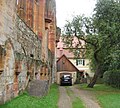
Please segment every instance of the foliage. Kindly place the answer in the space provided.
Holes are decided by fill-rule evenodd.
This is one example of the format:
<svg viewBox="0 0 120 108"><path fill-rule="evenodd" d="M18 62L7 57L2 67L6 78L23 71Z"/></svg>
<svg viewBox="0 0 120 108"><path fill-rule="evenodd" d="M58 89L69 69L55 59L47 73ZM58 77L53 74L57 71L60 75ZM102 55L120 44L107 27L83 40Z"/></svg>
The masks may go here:
<svg viewBox="0 0 120 108"><path fill-rule="evenodd" d="M23 94L19 96L11 101L6 103L6 104L0 106L0 108L57 108L58 96L58 86L56 85L52 85L50 90L47 96L43 97L44 98L39 98L30 96L26 93Z"/></svg>
<svg viewBox="0 0 120 108"><path fill-rule="evenodd" d="M112 86L120 88L118 87L120 87L119 82L120 84L120 81L118 77L120 74L120 42L120 37L119 39L120 33L120 15L120 1L118 0L99 0L96 9L96 13L94 18L95 20L95 24L97 24L97 28L99 33L100 33L103 37L102 41L104 38L103 44L101 44L104 48L102 52L103 57L102 57L104 61L102 63L102 71L103 73L106 72L104 75L105 83L106 83ZM100 22L102 23L99 23Z"/></svg>
<svg viewBox="0 0 120 108"><path fill-rule="evenodd" d="M100 45L102 46L102 50L101 51L103 52L101 52L103 56L102 57L105 62L101 63L103 64L103 71L105 71L109 69L105 66L110 67L107 65L112 65L111 62L112 64L111 60L110 62L106 64L106 61L108 61L112 58L109 56L114 56L115 59L116 51L119 50L120 44L120 37L119 39L120 33L120 22L119 24L120 20L120 1L118 0L98 0L98 2L95 9L94 20L95 27L97 28L98 32L98 33L103 36L100 36L100 38L102 43ZM116 53L119 54L120 56L120 53ZM117 60L119 60L118 58Z"/></svg>
<svg viewBox="0 0 120 108"><path fill-rule="evenodd" d="M76 52L80 53L78 54L76 53L78 57L80 56L82 51L80 49L78 52L78 48L81 48L81 44L80 40L84 40L86 43L86 49L88 50L84 50L85 52L82 57L86 57L85 54L88 56L91 62L91 70L95 72L94 76L89 85L89 87L93 87L96 82L97 78L103 75L104 72L111 70L111 69L116 71L117 68L119 71L120 63L118 62L120 59L120 37L119 39L120 33L120 0L97 0L97 2L92 18L88 18L83 16L75 16L71 22L69 20L65 26L65 38L64 40L68 47L72 47L72 41L74 36L78 37L79 43L80 44L76 45Z"/></svg>
<svg viewBox="0 0 120 108"><path fill-rule="evenodd" d="M104 77L105 83L114 87L119 88L120 88L120 70L110 70L112 71L108 71L104 73Z"/></svg>
<svg viewBox="0 0 120 108"><path fill-rule="evenodd" d="M77 57L80 57L82 54L82 58L86 58L86 55L84 54L87 54L91 62L92 71L94 71L95 72L92 82L91 81L89 85L87 86L92 87L93 87L96 82L97 79L101 71L101 66L103 59L100 58L102 58L101 53L101 48L102 50L101 44L102 42L98 35L98 33L96 31L95 24L93 23L93 19L91 18L87 18L83 16L76 16L76 18L75 16L71 22L67 22L67 24L65 26L65 33L64 40L67 46L68 47L72 48L73 47L72 44L73 44L72 41L74 38L74 37L78 37L77 38L79 42L75 47L74 50L76 50ZM86 49L83 51L82 52L83 48L81 42L81 40L85 42L86 43L85 46Z"/></svg>

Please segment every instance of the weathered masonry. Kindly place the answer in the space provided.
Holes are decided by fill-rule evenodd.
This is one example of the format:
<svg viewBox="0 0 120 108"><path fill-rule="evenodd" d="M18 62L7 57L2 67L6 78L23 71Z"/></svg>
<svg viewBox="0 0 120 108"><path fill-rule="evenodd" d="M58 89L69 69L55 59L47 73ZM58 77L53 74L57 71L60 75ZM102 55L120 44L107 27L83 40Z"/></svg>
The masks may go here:
<svg viewBox="0 0 120 108"><path fill-rule="evenodd" d="M51 84L51 82L54 82L55 72L55 51L56 29L56 5L55 0L0 0L0 103L3 103L18 95L21 91L25 90L30 81L37 80L43 80L48 82L47 85Z"/></svg>

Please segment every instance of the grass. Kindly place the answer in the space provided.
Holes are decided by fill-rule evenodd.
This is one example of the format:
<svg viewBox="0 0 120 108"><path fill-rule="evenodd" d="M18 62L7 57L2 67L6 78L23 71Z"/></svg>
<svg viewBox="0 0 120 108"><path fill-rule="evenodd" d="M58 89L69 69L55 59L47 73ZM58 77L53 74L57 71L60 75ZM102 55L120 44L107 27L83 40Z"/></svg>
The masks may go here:
<svg viewBox="0 0 120 108"><path fill-rule="evenodd" d="M6 103L6 104L0 106L0 108L57 108L57 104L59 95L58 90L58 86L54 84L51 86L49 93L48 94L48 95L41 98L34 97L30 96L26 93L24 93L21 95L17 97L11 101Z"/></svg>
<svg viewBox="0 0 120 108"><path fill-rule="evenodd" d="M120 108L120 94L108 94L106 95L98 96L98 99L101 104L102 108Z"/></svg>
<svg viewBox="0 0 120 108"><path fill-rule="evenodd" d="M84 104L83 103L80 98L76 97L73 92L72 90L71 90L67 87L66 86L68 96L71 97L72 104L72 108L85 108Z"/></svg>
<svg viewBox="0 0 120 108"><path fill-rule="evenodd" d="M85 108L85 105L84 107L82 100L81 102L80 98L76 97L73 101L72 104L72 108Z"/></svg>
<svg viewBox="0 0 120 108"><path fill-rule="evenodd" d="M97 84L93 87L95 88L86 88L87 85L83 84L84 85L80 85L80 89L85 89L86 90L93 91L95 93L96 97L98 100L98 101L100 104L102 108L120 108L120 90L115 88L113 88L109 86L107 86L103 84Z"/></svg>
<svg viewBox="0 0 120 108"><path fill-rule="evenodd" d="M72 97L73 95L73 91L68 88L70 87L66 86L66 90L69 97Z"/></svg>

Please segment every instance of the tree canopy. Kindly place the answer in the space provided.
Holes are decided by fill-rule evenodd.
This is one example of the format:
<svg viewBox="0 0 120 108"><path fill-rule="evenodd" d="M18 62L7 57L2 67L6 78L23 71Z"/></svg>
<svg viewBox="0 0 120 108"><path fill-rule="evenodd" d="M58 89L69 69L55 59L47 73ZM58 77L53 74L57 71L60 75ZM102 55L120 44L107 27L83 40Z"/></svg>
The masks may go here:
<svg viewBox="0 0 120 108"><path fill-rule="evenodd" d="M79 43L76 47L80 47L81 45L80 40L84 40L86 43L86 54L89 59L91 59L91 66L95 73L93 78L88 86L89 87L93 87L96 82L98 77L103 76L103 73L112 70L116 71L116 70L120 70L120 62L119 64L120 58L120 0L97 0L97 2L96 7L95 7L93 16L90 18L88 18L84 16L79 15L74 17L72 21L67 21L65 28L64 34L65 40L64 40L67 46L71 47L73 35L74 36L78 37ZM120 71L117 71L118 72L120 73ZM78 51L81 52L81 51L82 50Z"/></svg>

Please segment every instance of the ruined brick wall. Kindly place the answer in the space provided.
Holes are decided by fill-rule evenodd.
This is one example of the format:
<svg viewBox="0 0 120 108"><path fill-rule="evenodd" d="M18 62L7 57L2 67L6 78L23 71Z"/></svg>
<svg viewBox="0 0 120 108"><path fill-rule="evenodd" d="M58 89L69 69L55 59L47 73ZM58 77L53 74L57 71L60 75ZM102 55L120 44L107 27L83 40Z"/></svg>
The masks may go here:
<svg viewBox="0 0 120 108"><path fill-rule="evenodd" d="M56 57L55 50L56 44L55 40L56 42L56 5L55 0L46 0L46 14L45 12L46 24L45 22L46 26L46 30L48 31L48 47L52 54L52 60L53 62L51 68L52 66L52 71L51 69L52 73L51 78L53 83L55 80L56 65L56 59L55 61Z"/></svg>
<svg viewBox="0 0 120 108"><path fill-rule="evenodd" d="M1 57L2 66L0 68L1 73L0 74L0 103L2 103L7 100L9 100L12 96L13 98L13 93L10 92L13 91L14 69L14 61L15 63L14 57L14 53L13 55L14 51L13 48L12 44L13 45L10 40L10 37L12 41L12 39L16 39L16 35L17 36L15 32L15 15L16 17L15 10L15 0L1 0L0 5L0 43L2 50L0 50L4 53L1 53L2 59ZM11 4L13 5L10 5Z"/></svg>
<svg viewBox="0 0 120 108"><path fill-rule="evenodd" d="M49 48L51 51L53 55L53 61L52 74L52 82L54 83L56 79L56 75L55 77L56 73L56 55L55 51L56 45L56 4L55 0L51 0L51 4L52 18L52 23L50 25L49 39Z"/></svg>
<svg viewBox="0 0 120 108"><path fill-rule="evenodd" d="M1 0L0 5L0 42L1 52L1 56L0 63L3 65L0 65L0 103L2 103L6 101L11 99L13 97L17 96L19 92L24 90L26 87L30 78L30 80L35 79L40 79L40 75L41 59L40 61L41 55L41 42L32 30L17 16L16 11L16 0Z"/></svg>
<svg viewBox="0 0 120 108"><path fill-rule="evenodd" d="M29 81L34 80L43 80L48 81L49 85L51 83L51 79L53 75L53 69L55 62L55 54L48 49L49 43L49 30L45 30L45 19L44 15L45 11L45 1L47 0L40 0L41 5L39 5L44 7L40 8L39 19L40 17L39 23L39 27L38 36L34 33L32 29L26 24L24 20L23 20L17 15L16 0L0 0L0 103L3 103L18 95L20 91L24 91L27 86ZM55 25L54 26L53 30L56 26L56 22L51 22ZM40 35L42 35L42 38L40 38ZM55 34L52 36L55 37ZM54 40L51 41L54 42ZM54 17L55 19L55 14Z"/></svg>

